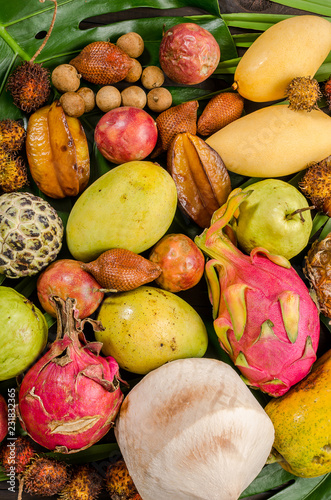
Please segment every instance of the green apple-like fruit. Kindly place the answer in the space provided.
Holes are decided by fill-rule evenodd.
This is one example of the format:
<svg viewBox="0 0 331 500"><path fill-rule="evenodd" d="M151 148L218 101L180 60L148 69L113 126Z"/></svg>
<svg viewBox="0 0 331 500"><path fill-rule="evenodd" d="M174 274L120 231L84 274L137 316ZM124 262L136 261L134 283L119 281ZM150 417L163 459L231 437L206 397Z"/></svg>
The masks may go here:
<svg viewBox="0 0 331 500"><path fill-rule="evenodd" d="M307 200L297 188L279 179L266 179L246 187L243 191L252 191L250 195L242 202L239 208L239 215L236 225L237 238L239 247L248 254L254 247L262 247L273 253L290 259L299 254L307 246L312 227L312 219Z"/></svg>
<svg viewBox="0 0 331 500"><path fill-rule="evenodd" d="M43 314L32 302L12 288L5 286L0 286L0 319L2 327L0 341L0 382L17 376L27 369L38 357L42 352L46 346L48 335L48 326L45 318Z"/></svg>

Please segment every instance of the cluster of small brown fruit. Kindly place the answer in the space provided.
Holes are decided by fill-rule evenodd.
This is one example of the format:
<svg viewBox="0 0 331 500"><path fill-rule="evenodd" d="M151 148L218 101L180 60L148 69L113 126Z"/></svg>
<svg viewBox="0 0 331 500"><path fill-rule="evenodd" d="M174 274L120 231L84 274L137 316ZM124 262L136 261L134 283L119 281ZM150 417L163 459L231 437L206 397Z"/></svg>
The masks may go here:
<svg viewBox="0 0 331 500"><path fill-rule="evenodd" d="M75 464L69 465L64 461L49 456L36 450L35 444L28 436L20 435L15 438L15 457L6 441L2 442L0 448L0 462L3 469L9 476L17 474L20 487L24 493L35 496L46 497L58 495L60 500L76 500L81 499L96 500L104 489L108 493L110 498L129 498L133 500L141 500L123 459L117 458L109 462L104 471L101 465L96 462L83 464ZM22 499L22 491L17 498Z"/></svg>
<svg viewBox="0 0 331 500"><path fill-rule="evenodd" d="M160 67L153 65L148 66L143 69L141 64L137 58L141 56L144 50L144 41L138 33L130 32L119 37L115 45L130 58L130 65L125 77L119 81L130 83L136 83L140 80L141 85L131 85L120 91L114 84L104 85L95 93L91 88L84 86L80 87L82 76L73 64L61 64L54 68L51 76L52 84L61 93L60 102L66 114L75 117L79 117L88 112L92 111L96 105L101 111L106 112L121 106L134 106L142 109L147 105L150 110L159 113L172 106L172 96L168 89L162 86L165 80L165 75Z"/></svg>

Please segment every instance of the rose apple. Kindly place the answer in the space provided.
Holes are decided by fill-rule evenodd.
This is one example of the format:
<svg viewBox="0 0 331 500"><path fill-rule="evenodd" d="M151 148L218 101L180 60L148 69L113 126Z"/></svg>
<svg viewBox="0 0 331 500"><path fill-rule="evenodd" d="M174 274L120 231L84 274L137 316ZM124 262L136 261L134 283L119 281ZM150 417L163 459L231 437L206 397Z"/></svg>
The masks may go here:
<svg viewBox="0 0 331 500"><path fill-rule="evenodd" d="M190 238L183 234L167 234L154 246L150 254L149 259L160 266L162 270L161 274L155 281L160 287L168 291L175 292L183 291L191 288L197 284L203 276L205 260L201 251L197 246Z"/></svg>
<svg viewBox="0 0 331 500"><path fill-rule="evenodd" d="M63 259L52 262L40 275L37 282L37 292L40 303L44 310L54 317L56 316L55 308L50 300L50 296L55 295L65 300L69 297L76 299L76 306L79 312L78 316L80 319L88 317L97 309L104 297L104 293L100 291L101 287L91 274L81 268L82 262L70 259Z"/></svg>
<svg viewBox="0 0 331 500"><path fill-rule="evenodd" d="M156 144L158 133L156 124L153 118L145 111L139 108L128 106L123 106L111 110L104 115L96 125L94 137L96 145L101 154L108 160L116 164L137 160L142 160L148 156L153 150Z"/></svg>
<svg viewBox="0 0 331 500"><path fill-rule="evenodd" d="M8 430L8 410L7 403L4 397L0 394L0 443L6 437Z"/></svg>
<svg viewBox="0 0 331 500"><path fill-rule="evenodd" d="M162 39L159 52L159 59L161 67L165 74L172 80L177 83L191 85L200 83L207 79L215 70L220 60L220 48L215 38L210 32L196 24L192 23L181 23L167 30Z"/></svg>
<svg viewBox="0 0 331 500"><path fill-rule="evenodd" d="M236 228L238 243L241 249L248 253L255 247L263 247L273 254L281 255L289 259L297 255L305 248L308 243L312 227L311 213L306 199L300 191L295 187L279 179L265 179L246 187L244 191L252 191L250 195L242 202L239 208L239 215L237 219Z"/></svg>

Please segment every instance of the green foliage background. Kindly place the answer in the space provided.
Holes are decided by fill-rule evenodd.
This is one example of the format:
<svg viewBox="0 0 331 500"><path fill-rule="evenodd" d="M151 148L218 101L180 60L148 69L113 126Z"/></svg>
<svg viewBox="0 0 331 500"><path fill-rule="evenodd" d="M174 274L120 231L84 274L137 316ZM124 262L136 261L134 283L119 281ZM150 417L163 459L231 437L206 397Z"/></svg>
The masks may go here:
<svg viewBox="0 0 331 500"><path fill-rule="evenodd" d="M88 43L99 40L108 40L115 43L119 36L130 31L136 31L144 38L145 50L140 60L143 66L150 65L158 65L158 52L163 30L181 22L192 21L202 26L213 34L221 47L222 61L218 77L223 78L226 73L233 73L238 56L235 38L231 35L227 24L238 25L238 17L221 17L218 0L63 0L59 0L56 20L51 36L43 50L36 60L51 70L57 65L69 61ZM29 60L39 48L52 20L54 5L51 0L41 3L37 0L0 0L0 119L22 119L26 126L28 118L13 104L12 99L6 89L6 82L13 69L24 60ZM277 464L266 465L240 498L245 498L268 490L273 500L329 500L331 496L331 476L327 475L312 479L304 479L293 476L285 471ZM115 13L143 7L165 10L186 7L195 7L207 13L191 17L175 17L165 15L147 18L130 19L81 30L81 24L84 20L104 14ZM89 143L91 158L91 182L113 167L97 152L93 142L93 133L95 125L101 116L101 112L95 110L81 118ZM210 90L199 87L170 86L174 104L194 99L202 99L210 95ZM77 462L102 460L115 450L113 444L98 444L83 452L70 456L70 461ZM32 182L29 189L47 200L55 207L65 223L75 199L53 200L48 198L40 192ZM207 325L213 350L213 355L229 363L219 345L212 324ZM178 230L192 236L198 229L189 223L177 213L175 223ZM16 289L27 296L33 292L36 282L36 278L27 278L17 283ZM260 34L252 32L237 39L238 45L247 46ZM260 15L258 19L262 31L273 21ZM320 227L327 220L321 216L315 222L315 229ZM1 278L4 285L13 286L11 280ZM234 182L239 184L246 179L236 178ZM53 90L50 100L58 97ZM258 29L253 18L252 29ZM46 315L50 326L54 322ZM3 473L0 479L7 480ZM297 179L290 183L297 183Z"/></svg>

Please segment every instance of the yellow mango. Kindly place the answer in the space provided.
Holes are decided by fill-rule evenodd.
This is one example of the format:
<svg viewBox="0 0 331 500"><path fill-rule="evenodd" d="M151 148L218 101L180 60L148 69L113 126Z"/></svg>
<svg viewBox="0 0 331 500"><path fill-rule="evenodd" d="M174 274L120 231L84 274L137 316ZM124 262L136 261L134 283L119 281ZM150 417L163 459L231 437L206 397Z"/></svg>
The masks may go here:
<svg viewBox="0 0 331 500"><path fill-rule="evenodd" d="M75 203L69 215L66 230L67 243L70 252L75 259L85 262L89 262L97 258L101 253L112 248L123 248L139 254L151 247L166 233L172 222L177 206L177 192L175 184L170 174L158 164L148 161L131 161L120 165L110 170L91 184L79 197Z"/></svg>
<svg viewBox="0 0 331 500"><path fill-rule="evenodd" d="M275 429L275 438L273 446L273 454L284 469L300 477L316 477L331 472L331 350L329 350L314 364L311 372L300 382L294 386L282 397L273 399L266 405L265 410L272 421Z"/></svg>
<svg viewBox="0 0 331 500"><path fill-rule="evenodd" d="M255 102L266 102L284 98L287 86L293 78L301 76L313 77L320 66L328 55L331 49L331 23L320 16L308 15L302 15L289 18L279 22L269 28L257 38L244 54L236 69L234 77L234 86L243 97Z"/></svg>
<svg viewBox="0 0 331 500"><path fill-rule="evenodd" d="M310 162L319 162L331 154L331 117L319 109L313 110L311 112L290 110L286 103L263 108L246 115L231 123L208 138L206 142L219 153L229 171L251 177L280 177L295 173L307 167Z"/></svg>

